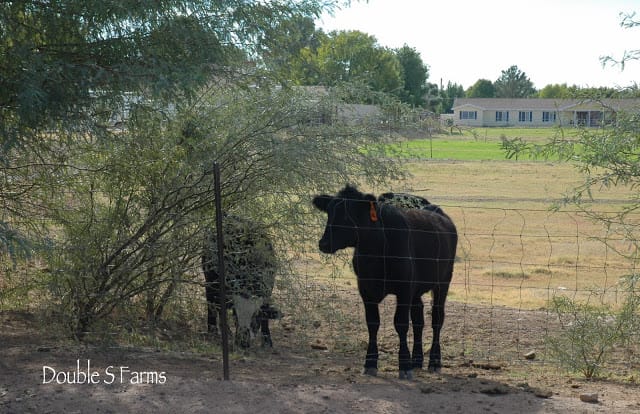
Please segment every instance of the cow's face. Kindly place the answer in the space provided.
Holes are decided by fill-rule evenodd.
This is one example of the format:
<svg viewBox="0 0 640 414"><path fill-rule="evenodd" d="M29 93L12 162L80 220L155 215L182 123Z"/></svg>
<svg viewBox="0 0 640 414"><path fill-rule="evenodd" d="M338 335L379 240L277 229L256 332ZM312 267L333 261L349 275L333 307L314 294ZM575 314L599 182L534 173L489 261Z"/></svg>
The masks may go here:
<svg viewBox="0 0 640 414"><path fill-rule="evenodd" d="M327 223L322 237L319 242L319 249L324 253L334 253L339 250L349 247L354 247L357 242L357 230L362 219L362 213L367 214L367 204L362 201L340 197L336 197L325 195L314 197L313 203L316 208L327 213Z"/></svg>

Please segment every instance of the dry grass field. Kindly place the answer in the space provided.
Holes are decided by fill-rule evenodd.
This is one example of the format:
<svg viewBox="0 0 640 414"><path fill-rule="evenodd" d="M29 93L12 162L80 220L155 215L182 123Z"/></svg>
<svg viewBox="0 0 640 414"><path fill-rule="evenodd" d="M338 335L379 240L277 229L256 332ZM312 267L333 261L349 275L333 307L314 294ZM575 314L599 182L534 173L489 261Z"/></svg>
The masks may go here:
<svg viewBox="0 0 640 414"><path fill-rule="evenodd" d="M619 235L590 219L570 205L562 206L562 199L581 183L581 177L574 167L565 163L494 161L438 161L430 160L408 163L413 176L406 182L399 183L391 190L418 194L443 207L457 225L459 233L458 256L450 299L467 303L506 306L519 309L545 309L553 295L562 294L581 299L612 303L620 301L617 286L620 277L630 273L632 264L615 252L614 248L626 253L630 246ZM335 284L356 283L345 254L343 265L331 267L303 262L320 278L329 277ZM620 209L627 195L627 189L618 188L594 193L594 209L605 212L612 212ZM377 194L389 189L367 189ZM561 205L557 211L551 209L555 205ZM300 269L305 274L311 270Z"/></svg>
<svg viewBox="0 0 640 414"><path fill-rule="evenodd" d="M617 301L615 288L620 276L630 273L630 264L612 250L628 251L629 247L618 235L591 220L568 204L557 211L550 210L581 181L580 174L569 164L534 162L485 162L443 163L425 163L413 165L414 177L410 184L418 193L442 205L457 223L461 235L459 247L460 260L454 282L453 297L475 302L497 304L518 308L535 309L545 307L549 298L555 294L567 294L585 299L596 290L603 291L602 301ZM599 211L611 212L619 210L627 195L627 188L594 193L594 208Z"/></svg>

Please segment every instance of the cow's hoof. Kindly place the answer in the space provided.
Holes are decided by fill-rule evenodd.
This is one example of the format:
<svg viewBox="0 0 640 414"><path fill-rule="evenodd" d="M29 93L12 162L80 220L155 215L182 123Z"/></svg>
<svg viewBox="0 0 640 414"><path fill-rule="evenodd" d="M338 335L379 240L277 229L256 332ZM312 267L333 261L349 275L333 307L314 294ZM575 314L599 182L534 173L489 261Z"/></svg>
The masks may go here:
<svg viewBox="0 0 640 414"><path fill-rule="evenodd" d="M404 380L412 380L413 378L413 371L411 370L400 370L399 373L399 379Z"/></svg>
<svg viewBox="0 0 640 414"><path fill-rule="evenodd" d="M428 371L428 372L433 373L440 373L441 371L441 367L439 366L429 366Z"/></svg>
<svg viewBox="0 0 640 414"><path fill-rule="evenodd" d="M369 368L365 368L363 373L364 375L375 376L373 377L377 376L378 370L377 368L367 367Z"/></svg>

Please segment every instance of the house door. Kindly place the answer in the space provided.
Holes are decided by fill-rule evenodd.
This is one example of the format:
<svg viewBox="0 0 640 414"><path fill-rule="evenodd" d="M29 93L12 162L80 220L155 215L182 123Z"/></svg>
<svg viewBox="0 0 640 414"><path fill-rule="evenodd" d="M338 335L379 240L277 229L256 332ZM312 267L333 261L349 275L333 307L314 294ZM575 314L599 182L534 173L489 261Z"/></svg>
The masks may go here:
<svg viewBox="0 0 640 414"><path fill-rule="evenodd" d="M587 111L577 111L576 114L576 125L581 126L585 126L589 124L589 112Z"/></svg>

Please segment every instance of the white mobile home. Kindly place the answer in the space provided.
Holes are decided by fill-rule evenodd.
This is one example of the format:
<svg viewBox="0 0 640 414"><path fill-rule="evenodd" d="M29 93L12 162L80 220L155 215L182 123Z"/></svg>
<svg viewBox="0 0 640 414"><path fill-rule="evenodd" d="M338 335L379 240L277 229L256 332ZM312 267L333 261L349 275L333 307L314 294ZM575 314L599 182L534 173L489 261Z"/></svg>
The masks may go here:
<svg viewBox="0 0 640 414"><path fill-rule="evenodd" d="M592 100L566 99L512 99L490 98L456 98L453 105L453 118L455 125L464 126L486 127L507 126L530 127L540 127L561 125L566 126L582 126L597 127L615 120L616 113L622 110L640 112L640 99L614 99Z"/></svg>

